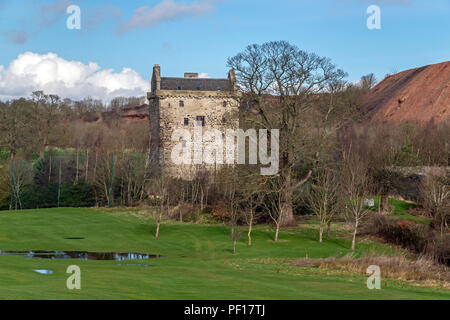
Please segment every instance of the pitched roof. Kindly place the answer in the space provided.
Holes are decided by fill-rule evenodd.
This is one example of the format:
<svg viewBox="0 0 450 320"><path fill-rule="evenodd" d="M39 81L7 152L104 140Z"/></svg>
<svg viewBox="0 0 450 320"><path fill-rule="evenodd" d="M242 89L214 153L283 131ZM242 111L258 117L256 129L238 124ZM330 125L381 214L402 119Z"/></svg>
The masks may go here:
<svg viewBox="0 0 450 320"><path fill-rule="evenodd" d="M205 91L232 90L232 85L228 79L199 78L188 78L166 77L161 77L161 90L193 90Z"/></svg>

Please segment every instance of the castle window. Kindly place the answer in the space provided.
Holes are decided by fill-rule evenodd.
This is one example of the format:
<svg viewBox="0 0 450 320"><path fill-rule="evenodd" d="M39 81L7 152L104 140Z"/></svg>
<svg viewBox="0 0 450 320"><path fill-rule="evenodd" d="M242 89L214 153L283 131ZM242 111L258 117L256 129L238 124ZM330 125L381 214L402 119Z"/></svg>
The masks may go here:
<svg viewBox="0 0 450 320"><path fill-rule="evenodd" d="M227 106L227 102L225 100L223 103L223 107L226 107Z"/></svg>
<svg viewBox="0 0 450 320"><path fill-rule="evenodd" d="M179 107L184 107L184 102L185 101L181 100L179 102Z"/></svg>
<svg viewBox="0 0 450 320"><path fill-rule="evenodd" d="M188 118L184 118L184 125L187 126L189 125L189 119Z"/></svg>
<svg viewBox="0 0 450 320"><path fill-rule="evenodd" d="M196 119L197 123L201 123L202 126L205 126L205 116L197 116Z"/></svg>

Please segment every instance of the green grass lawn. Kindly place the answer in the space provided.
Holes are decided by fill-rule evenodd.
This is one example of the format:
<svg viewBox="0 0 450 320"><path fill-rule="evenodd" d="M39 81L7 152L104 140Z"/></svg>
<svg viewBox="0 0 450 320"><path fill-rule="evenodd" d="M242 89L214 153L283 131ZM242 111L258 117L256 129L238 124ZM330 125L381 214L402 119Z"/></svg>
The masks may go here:
<svg viewBox="0 0 450 320"><path fill-rule="evenodd" d="M420 224L429 225L431 221L431 219L415 216L409 213L408 210L417 207L414 203L407 202L400 200L392 199L388 199L388 205L392 207L393 214L390 217L403 220L409 220ZM380 197L373 197L375 201L375 206L370 210L377 212L379 207Z"/></svg>
<svg viewBox="0 0 450 320"><path fill-rule="evenodd" d="M146 263L152 267L120 266L114 261L96 261L29 259L19 256L0 256L0 299L450 299L450 290L408 285L403 282L382 278L382 290L369 290L366 286L366 276L355 274L341 274L321 269L295 267L288 260L307 256L313 258L345 255L349 253L350 239L337 237L337 230L331 239L318 244L316 228L309 223L281 231L280 243L273 243L273 231L267 226L258 226L253 234L253 247L246 246L246 228L238 245L238 253L233 256L229 228L219 225L200 225L172 222L168 222L161 227L160 239L155 240L153 236L155 228L150 219L137 215L137 210L103 210L63 208L52 209L0 212L0 250L73 250L139 252L165 255L163 258L141 262L137 261L123 262L129 264ZM66 270L69 265L78 265L81 269L81 290L67 290L66 285ZM395 250L385 245L366 240L357 244L357 254L370 251L382 254L394 254ZM43 275L33 272L32 269L50 269L54 271L54 275ZM83 236L86 240L65 240L64 237Z"/></svg>
<svg viewBox="0 0 450 320"><path fill-rule="evenodd" d="M395 213L395 217L400 219L409 220L418 223L426 225L430 224L431 220L413 215L408 212L408 209L414 208L417 206L416 205L399 200L391 199L389 199L389 205L391 205L394 207L393 212Z"/></svg>

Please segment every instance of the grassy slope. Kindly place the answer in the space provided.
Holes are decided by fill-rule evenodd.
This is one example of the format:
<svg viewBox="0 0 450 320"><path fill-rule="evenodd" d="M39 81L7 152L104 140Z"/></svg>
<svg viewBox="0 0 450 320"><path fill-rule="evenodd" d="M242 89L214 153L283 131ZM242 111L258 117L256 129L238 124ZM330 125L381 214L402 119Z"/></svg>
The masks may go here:
<svg viewBox="0 0 450 320"><path fill-rule="evenodd" d="M403 201L391 199L389 199L389 204L395 207L394 208L393 210L397 218L402 219L409 220L418 223L426 225L430 224L431 220L413 215L408 212L408 209L416 207L414 204L408 203Z"/></svg>
<svg viewBox="0 0 450 320"><path fill-rule="evenodd" d="M408 210L416 207L415 204L399 200L392 199L388 199L388 205L393 207L393 213L390 217L398 219L407 220L426 225L429 225L431 221L430 219L415 216L409 213ZM380 197L374 197L375 201L375 206L371 210L377 213L379 207Z"/></svg>
<svg viewBox="0 0 450 320"><path fill-rule="evenodd" d="M343 255L349 252L350 241L346 239L333 239L319 245L315 227L307 223L296 229L283 230L279 244L272 241L273 233L266 227L258 227L253 235L254 246L246 247L244 236L238 247L238 255L232 255L228 227L213 225L197 225L169 222L162 226L160 240L153 239L154 225L146 218L131 215L119 210L102 212L90 209L66 209L33 210L18 212L0 211L0 250L13 250L45 249L52 250L131 251L163 254L167 257L149 261L154 267L119 266L113 261L47 260L32 260L17 256L0 256L0 299L217 299L424 299L439 298L450 299L450 290L407 286L403 283L386 279L388 285L380 290L367 290L364 275L341 274L322 270L295 267L283 261L289 259L308 256L312 258ZM70 264L80 265L82 272L82 291L69 291L65 285L68 275L64 272ZM359 253L370 250L382 253L394 253L389 247L369 242L357 244ZM40 275L30 270L47 268L55 271L54 275ZM87 240L63 240L70 236L86 236ZM133 261L125 263L140 263Z"/></svg>

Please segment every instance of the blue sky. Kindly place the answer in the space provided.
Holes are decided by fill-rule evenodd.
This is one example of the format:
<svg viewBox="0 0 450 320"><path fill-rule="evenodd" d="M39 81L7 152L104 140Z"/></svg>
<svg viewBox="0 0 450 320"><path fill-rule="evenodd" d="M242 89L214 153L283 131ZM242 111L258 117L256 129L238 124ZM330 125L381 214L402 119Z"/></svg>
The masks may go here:
<svg viewBox="0 0 450 320"><path fill-rule="evenodd" d="M130 68L147 81L151 76L152 66L157 63L161 65L163 76L179 76L188 71L206 73L212 77L224 77L227 71L226 59L242 50L249 44L275 40L286 40L305 50L326 56L349 74L348 81L355 81L365 74L373 72L380 79L386 74L424 65L450 60L450 0L293 0L126 0L58 0L37 1L25 0L0 0L0 86L9 84L1 74L8 71L10 63L26 52L43 55L50 52L67 61L75 61L86 65L90 62L97 63L99 70L111 69L111 77L120 73L123 68ZM71 4L77 4L81 9L81 30L70 30L65 26L68 15L64 9ZM366 26L367 15L366 10L371 3L381 7L381 30L369 30ZM27 89L23 88L14 93L3 93L3 97L12 96ZM126 81L134 81L132 76Z"/></svg>

